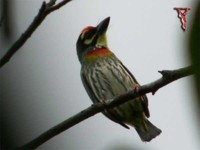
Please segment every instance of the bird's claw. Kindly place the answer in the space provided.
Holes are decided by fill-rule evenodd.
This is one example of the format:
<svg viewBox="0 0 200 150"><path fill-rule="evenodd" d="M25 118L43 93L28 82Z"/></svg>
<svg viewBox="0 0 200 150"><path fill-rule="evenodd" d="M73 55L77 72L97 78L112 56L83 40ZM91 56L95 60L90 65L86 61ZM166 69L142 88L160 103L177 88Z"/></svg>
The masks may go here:
<svg viewBox="0 0 200 150"><path fill-rule="evenodd" d="M134 93L138 93L139 91L140 84L139 86L139 84L135 84L134 89Z"/></svg>

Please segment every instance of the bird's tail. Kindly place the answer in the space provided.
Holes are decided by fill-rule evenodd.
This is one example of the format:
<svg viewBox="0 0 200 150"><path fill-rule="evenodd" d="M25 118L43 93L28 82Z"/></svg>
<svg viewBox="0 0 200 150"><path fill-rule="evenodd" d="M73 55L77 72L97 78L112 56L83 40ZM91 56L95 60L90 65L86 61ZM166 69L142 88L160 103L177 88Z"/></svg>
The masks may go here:
<svg viewBox="0 0 200 150"><path fill-rule="evenodd" d="M159 135L162 131L151 123L151 122L146 119L145 118L144 125L143 127L139 126L141 127L135 127L136 130L140 137L142 141L147 142L151 141L152 139Z"/></svg>

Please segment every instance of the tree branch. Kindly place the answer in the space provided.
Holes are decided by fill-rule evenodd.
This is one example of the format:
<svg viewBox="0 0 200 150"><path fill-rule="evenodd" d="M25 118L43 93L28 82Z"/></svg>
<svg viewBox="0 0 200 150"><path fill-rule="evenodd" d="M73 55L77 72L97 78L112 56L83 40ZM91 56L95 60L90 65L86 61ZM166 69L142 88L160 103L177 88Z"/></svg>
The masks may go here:
<svg viewBox="0 0 200 150"><path fill-rule="evenodd" d="M13 45L7 51L5 55L1 58L0 63L0 68L4 66L11 58L24 44L37 28L43 21L46 17L47 15L63 6L72 0L64 0L59 3L55 5L56 0L50 0L49 3L43 2L40 9L38 13L33 21L27 29Z"/></svg>
<svg viewBox="0 0 200 150"><path fill-rule="evenodd" d="M19 149L34 149L41 145L50 139L57 135L73 126L90 117L96 114L105 110L106 109L112 108L131 100L139 96L141 96L147 93L151 93L155 94L156 91L162 87L178 79L194 74L194 70L192 66L175 70L167 70L159 71L162 75L163 76L159 79L146 85L140 86L137 93L134 92L134 90L126 93L117 97L112 100L107 101L104 103L98 103L94 104L80 112L50 129L39 136L33 140L23 146L18 148Z"/></svg>

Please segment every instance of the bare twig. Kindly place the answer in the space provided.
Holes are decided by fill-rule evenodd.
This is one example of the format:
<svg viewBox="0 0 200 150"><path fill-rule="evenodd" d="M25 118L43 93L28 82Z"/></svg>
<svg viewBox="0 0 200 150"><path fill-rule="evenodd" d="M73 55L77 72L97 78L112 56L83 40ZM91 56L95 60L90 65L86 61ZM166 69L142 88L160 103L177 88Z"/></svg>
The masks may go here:
<svg viewBox="0 0 200 150"><path fill-rule="evenodd" d="M13 19L13 15L14 15L12 12L12 4L10 0L1 0L0 3L0 12L1 10L0 15L1 13L0 20L0 27L2 27L2 32L4 36L4 39L9 40L12 36L13 33L11 21Z"/></svg>
<svg viewBox="0 0 200 150"><path fill-rule="evenodd" d="M37 15L33 21L27 29L13 45L8 49L6 54L1 58L0 63L0 68L4 66L10 59L24 44L32 34L43 21L46 17L47 15L63 6L72 0L64 0L59 3L55 5L55 0L50 0L49 3L43 2L39 11Z"/></svg>
<svg viewBox="0 0 200 150"><path fill-rule="evenodd" d="M163 76L159 79L146 85L140 86L137 93L134 92L134 90L119 96L102 104L103 103L96 103L73 116L50 129L36 138L18 149L34 149L41 145L50 139L57 135L73 126L90 117L106 109L112 108L117 106L128 101L132 100L137 97L145 94L150 92L154 94L157 90L166 85L178 79L194 74L194 70L192 66L184 68L183 68L175 70L167 70L159 71L162 75Z"/></svg>

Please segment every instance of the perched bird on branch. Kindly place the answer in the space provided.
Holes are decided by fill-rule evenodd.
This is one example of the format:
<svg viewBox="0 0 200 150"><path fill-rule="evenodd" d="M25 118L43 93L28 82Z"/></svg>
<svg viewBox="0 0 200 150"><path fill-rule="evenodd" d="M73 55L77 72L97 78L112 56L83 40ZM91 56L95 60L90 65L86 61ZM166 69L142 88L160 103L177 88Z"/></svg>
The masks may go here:
<svg viewBox="0 0 200 150"><path fill-rule="evenodd" d="M107 42L106 33L110 20L110 16L101 22L95 27L89 26L83 29L78 39L77 44L77 53L79 60L81 64L81 78L84 86L89 96L94 103L103 103L129 91L134 89L136 92L139 85L136 79L131 73L122 63L108 47ZM134 127L139 135L142 141L150 141L161 133L161 130L155 126L147 119L150 115L148 107L148 100L146 95L137 98L133 100L111 109L107 109L102 113L113 121L119 124L128 129L129 129L128 125Z"/></svg>

